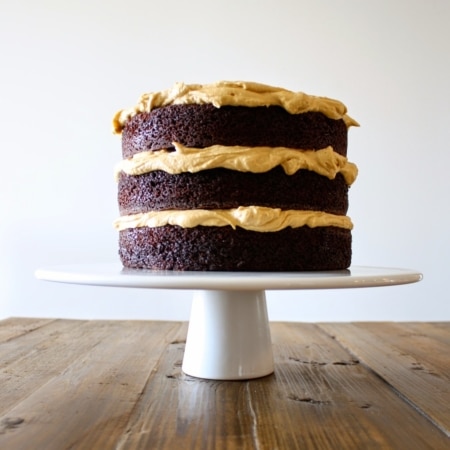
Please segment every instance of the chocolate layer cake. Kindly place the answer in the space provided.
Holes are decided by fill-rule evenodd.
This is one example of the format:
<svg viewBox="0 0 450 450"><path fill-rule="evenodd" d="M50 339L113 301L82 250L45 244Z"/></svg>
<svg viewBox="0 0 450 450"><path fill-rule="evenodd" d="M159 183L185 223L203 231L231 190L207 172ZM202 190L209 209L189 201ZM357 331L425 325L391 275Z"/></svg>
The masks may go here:
<svg viewBox="0 0 450 450"><path fill-rule="evenodd" d="M143 95L136 107L118 112L113 121L115 133L122 133L122 160L116 168L120 217L114 223L119 232L119 253L124 267L160 270L231 271L296 271L345 269L351 264L351 221L346 215L348 207L348 189L357 176L356 166L347 160L347 131L349 126L358 124L347 115L345 106L338 101L253 83L222 82L209 85L191 85L177 84L170 90Z"/></svg>

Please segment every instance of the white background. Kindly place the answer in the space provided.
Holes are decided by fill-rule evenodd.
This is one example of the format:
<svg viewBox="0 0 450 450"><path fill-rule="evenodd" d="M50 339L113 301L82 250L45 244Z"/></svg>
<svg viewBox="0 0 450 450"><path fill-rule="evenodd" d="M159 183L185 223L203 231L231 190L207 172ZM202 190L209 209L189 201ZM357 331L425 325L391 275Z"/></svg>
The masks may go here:
<svg viewBox="0 0 450 450"><path fill-rule="evenodd" d="M449 176L450 158L450 2L443 0L380 0L374 3L357 0L279 0L273 3L265 0L115 1L0 0L0 181L0 318L11 316L102 318L188 319L191 293L187 291L153 291L65 285L34 280L34 270L44 265L117 261L117 235L111 224L117 214L116 187L111 170L120 157L120 138L111 134L111 119L116 110L133 105L141 93L168 88L175 82L206 83L222 80L251 80L342 100L362 126L350 130L349 159L359 165L360 175L350 192L350 214L354 223L353 264L413 268L424 272L423 282L405 286L337 291L267 292L270 320L329 321L375 320L450 320L448 285L450 250Z"/></svg>

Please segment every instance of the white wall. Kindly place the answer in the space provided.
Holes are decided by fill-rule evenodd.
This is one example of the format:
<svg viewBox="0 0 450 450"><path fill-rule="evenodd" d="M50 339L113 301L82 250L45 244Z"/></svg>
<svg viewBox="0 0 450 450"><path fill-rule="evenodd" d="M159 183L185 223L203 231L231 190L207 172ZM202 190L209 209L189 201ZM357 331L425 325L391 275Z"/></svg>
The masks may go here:
<svg viewBox="0 0 450 450"><path fill-rule="evenodd" d="M188 319L191 293L186 291L154 291L63 285L34 280L34 269L51 264L117 261L117 236L111 224L117 214L116 189L111 168L120 158L120 139L110 133L110 123L115 110L132 105L143 92L168 88L176 81L206 83L224 79L252 80L341 99L362 127L350 131L349 158L360 166L360 177L352 188L350 214L355 224L353 264L414 268L424 272L424 280L419 284L385 288L335 291L267 292L271 320L450 320L448 273L450 246L449 180L450 154L450 3L446 0L380 0L374 3L355 0L279 0L275 3L264 0L179 1L109 0L70 1L44 0L0 0L0 147L1 151L0 226L0 318L10 316Z"/></svg>

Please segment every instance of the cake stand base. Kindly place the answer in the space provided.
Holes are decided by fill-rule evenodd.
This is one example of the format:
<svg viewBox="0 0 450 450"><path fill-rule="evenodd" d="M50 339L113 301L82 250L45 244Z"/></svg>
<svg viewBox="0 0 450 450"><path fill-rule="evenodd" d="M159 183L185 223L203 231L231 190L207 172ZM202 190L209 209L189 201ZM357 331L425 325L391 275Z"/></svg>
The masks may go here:
<svg viewBox="0 0 450 450"><path fill-rule="evenodd" d="M186 289L194 291L185 352L182 368L186 374L199 378L221 380L242 380L266 376L274 371L272 348L265 294L267 290L288 290L355 288L398 285L417 282L423 278L420 272L406 269L353 266L347 270L340 271L287 273L202 272L152 271L133 269L125 269L118 263L106 264L89 264L58 266L36 270L37 278L48 281L101 286L155 289Z"/></svg>
<svg viewBox="0 0 450 450"><path fill-rule="evenodd" d="M223 380L237 380L257 378L271 374L274 370L273 356L265 293L263 290L253 291L199 290L194 291L186 345L182 368L183 372L191 376L208 379Z"/></svg>

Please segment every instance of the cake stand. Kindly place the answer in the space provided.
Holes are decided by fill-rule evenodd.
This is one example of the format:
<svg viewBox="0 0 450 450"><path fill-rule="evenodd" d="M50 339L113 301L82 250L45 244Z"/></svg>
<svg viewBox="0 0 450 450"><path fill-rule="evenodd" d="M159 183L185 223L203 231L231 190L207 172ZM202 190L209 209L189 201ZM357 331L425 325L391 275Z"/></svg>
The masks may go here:
<svg viewBox="0 0 450 450"><path fill-rule="evenodd" d="M233 272L192 272L136 270L123 268L120 263L102 264L67 265L38 269L35 274L38 279L50 281L77 284L116 287L162 289L181 289L194 291L182 369L187 374L199 378L221 380L240 380L256 378L271 374L274 370L272 347L265 294L265 290L297 290L355 288L400 285L417 282L422 279L422 274L416 271L405 269L352 266L349 270L318 272L259 273Z"/></svg>

